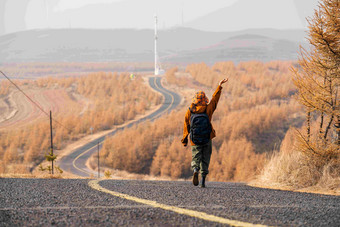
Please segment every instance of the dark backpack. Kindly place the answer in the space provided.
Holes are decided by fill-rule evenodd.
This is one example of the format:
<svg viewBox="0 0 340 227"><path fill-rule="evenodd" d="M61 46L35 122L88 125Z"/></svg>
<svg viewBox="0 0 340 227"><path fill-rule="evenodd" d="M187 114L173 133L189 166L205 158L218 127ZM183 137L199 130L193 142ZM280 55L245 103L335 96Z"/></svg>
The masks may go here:
<svg viewBox="0 0 340 227"><path fill-rule="evenodd" d="M191 113L190 124L190 138L192 142L196 145L203 145L209 142L210 138L210 134L212 130L208 115L205 113Z"/></svg>

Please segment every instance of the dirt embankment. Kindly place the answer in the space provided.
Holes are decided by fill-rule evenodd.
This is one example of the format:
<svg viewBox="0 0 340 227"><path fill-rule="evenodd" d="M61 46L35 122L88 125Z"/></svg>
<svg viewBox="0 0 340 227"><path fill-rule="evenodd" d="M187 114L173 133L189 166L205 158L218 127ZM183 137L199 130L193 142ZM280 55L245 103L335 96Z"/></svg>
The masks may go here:
<svg viewBox="0 0 340 227"><path fill-rule="evenodd" d="M74 91L60 88L47 89L28 86L24 88L24 92L47 113L51 110L55 117L68 115L71 114L80 114L89 107L89 101L83 97L77 94L73 94ZM22 127L28 124L47 118L47 116L21 92L13 89L9 94L0 98L0 130L7 130Z"/></svg>

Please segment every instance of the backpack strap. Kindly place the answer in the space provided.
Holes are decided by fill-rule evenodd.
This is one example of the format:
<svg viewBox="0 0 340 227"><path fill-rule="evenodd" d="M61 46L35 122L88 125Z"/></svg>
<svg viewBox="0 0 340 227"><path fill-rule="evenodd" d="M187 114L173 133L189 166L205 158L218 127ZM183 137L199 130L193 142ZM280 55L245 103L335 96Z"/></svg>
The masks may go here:
<svg viewBox="0 0 340 227"><path fill-rule="evenodd" d="M197 105L195 104L193 104L194 108L195 109L192 109L189 107L190 112L193 113L195 113L193 111L195 110Z"/></svg>

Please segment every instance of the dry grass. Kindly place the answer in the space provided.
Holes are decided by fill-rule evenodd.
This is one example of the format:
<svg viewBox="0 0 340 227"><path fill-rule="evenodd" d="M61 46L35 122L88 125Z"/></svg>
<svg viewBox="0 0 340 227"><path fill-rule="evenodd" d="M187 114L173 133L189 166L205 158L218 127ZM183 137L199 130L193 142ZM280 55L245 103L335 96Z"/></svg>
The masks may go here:
<svg viewBox="0 0 340 227"><path fill-rule="evenodd" d="M28 178L47 179L93 179L95 178L93 174L92 174L88 177L81 177L70 173L65 171L64 172L60 174L60 173L51 174L46 171L43 172L36 169L31 173L4 173L0 174L0 178Z"/></svg>
<svg viewBox="0 0 340 227"><path fill-rule="evenodd" d="M106 178L106 179L125 180L142 180L161 181L181 181L185 179L175 179L170 177L162 176L164 177L150 175L146 174L139 174L131 173L127 171L118 170L114 169L106 169L107 172L108 170L111 174L110 177Z"/></svg>
<svg viewBox="0 0 340 227"><path fill-rule="evenodd" d="M12 173L9 173L5 174L0 174L0 178L35 178L52 179L60 179L71 178L69 177L65 177L61 174L52 174L54 175L47 173L32 173L26 174Z"/></svg>
<svg viewBox="0 0 340 227"><path fill-rule="evenodd" d="M32 178L53 179L85 179L87 178L80 177L67 172L59 173L55 168L55 174L51 174L47 171L40 171L38 167L34 168L31 172L31 166L27 164L10 164L7 166L8 172L6 173L0 173L0 178ZM41 162L44 167L51 164L45 160L45 161Z"/></svg>
<svg viewBox="0 0 340 227"><path fill-rule="evenodd" d="M176 179L166 176L157 176L146 174L142 174L132 173L124 170L120 170L106 167L106 168L101 169L100 173L101 171L102 178L106 179L123 180L145 180L162 181L185 180L183 179ZM96 165L93 164L96 162L92 161L96 158L92 155L88 160L86 164L88 168L94 171L98 171L98 169Z"/></svg>
<svg viewBox="0 0 340 227"><path fill-rule="evenodd" d="M317 193L337 195L340 195L340 160L332 160L320 167L315 164L315 160L310 159L304 154L296 150L294 145L295 141L293 132L292 130L287 133L285 140L283 142L280 152L275 152L270 159L256 180L252 181L249 185L253 186L296 191Z"/></svg>
<svg viewBox="0 0 340 227"><path fill-rule="evenodd" d="M50 110L55 114L54 117L66 116L71 115L78 114L87 107L86 103L89 103L86 98L69 89L63 88L41 88L36 86L33 81L24 85L18 84L25 92L27 94L45 110ZM3 95L0 99L0 109L3 109L0 113L0 131L7 131L13 129L23 128L46 119L46 116L41 113L31 101L24 97L22 93L16 90L11 85L10 91L7 95Z"/></svg>

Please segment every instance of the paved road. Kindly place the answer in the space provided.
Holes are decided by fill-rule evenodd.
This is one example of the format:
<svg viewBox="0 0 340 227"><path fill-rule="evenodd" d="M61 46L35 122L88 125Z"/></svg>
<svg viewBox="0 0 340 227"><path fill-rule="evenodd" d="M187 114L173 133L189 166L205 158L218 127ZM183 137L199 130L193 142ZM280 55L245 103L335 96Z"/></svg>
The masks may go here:
<svg viewBox="0 0 340 227"><path fill-rule="evenodd" d="M340 226L340 196L331 196L274 190L249 187L243 184L207 182L207 188L192 187L191 182L179 181L170 182L166 181L109 180L97 182L92 180L82 179L0 179L0 226L142 226L247 226L254 224L274 226Z"/></svg>
<svg viewBox="0 0 340 227"><path fill-rule="evenodd" d="M153 120L159 117L163 114L171 111L177 107L181 100L180 96L173 92L162 87L161 82L162 77L150 77L149 82L150 86L155 90L161 93L164 97L164 101L162 105L158 110L143 118L135 122L129 124L124 127L121 127L108 134L98 138L90 142L75 150L71 153L58 161L58 165L64 170L66 171L82 177L87 177L91 175L91 174L96 175L97 173L92 171L85 165L87 160L93 153L97 152L97 144L99 143L101 148L101 143L105 140L106 136L112 136L118 131L128 128L135 124L148 120Z"/></svg>

